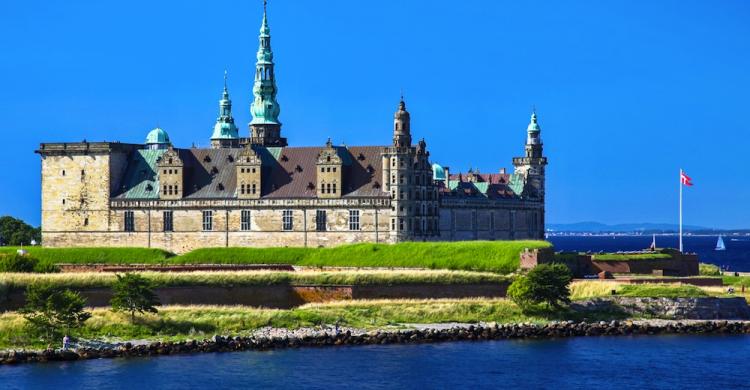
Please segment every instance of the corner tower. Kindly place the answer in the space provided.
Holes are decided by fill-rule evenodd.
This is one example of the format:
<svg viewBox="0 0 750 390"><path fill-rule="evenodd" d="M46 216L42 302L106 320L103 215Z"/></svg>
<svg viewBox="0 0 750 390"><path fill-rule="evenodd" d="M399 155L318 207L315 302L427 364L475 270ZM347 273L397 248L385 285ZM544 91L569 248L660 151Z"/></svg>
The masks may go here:
<svg viewBox="0 0 750 390"><path fill-rule="evenodd" d="M532 198L539 198L543 203L545 194L545 167L547 164L547 159L543 154L543 144L540 135L541 130L537 120L536 112L533 112L527 130L527 138L525 146L525 157L516 157L512 160L515 167L515 172L523 176L526 184L524 191L524 195Z"/></svg>
<svg viewBox="0 0 750 390"><path fill-rule="evenodd" d="M277 89L275 81L273 54L271 48L271 42L270 29L267 22L266 1L264 1L264 12L259 37L259 48L257 54L256 71L253 89L254 98L250 110L253 118L250 124L250 144L266 146L287 146L286 139L281 137L280 132L281 124L278 118L281 109L276 99Z"/></svg>
<svg viewBox="0 0 750 390"><path fill-rule="evenodd" d="M225 70L224 79L224 88L221 99L219 103L219 115L216 121L211 138L211 144L213 148L218 148L237 147L239 144L239 137L238 130L235 124L231 111L232 104L229 95L227 84L227 73Z"/></svg>

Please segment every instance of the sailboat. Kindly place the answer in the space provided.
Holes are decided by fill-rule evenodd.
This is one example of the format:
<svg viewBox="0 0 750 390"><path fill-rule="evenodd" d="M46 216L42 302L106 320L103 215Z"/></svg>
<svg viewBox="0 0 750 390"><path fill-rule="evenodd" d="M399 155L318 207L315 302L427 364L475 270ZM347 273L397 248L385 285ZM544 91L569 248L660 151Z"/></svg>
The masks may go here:
<svg viewBox="0 0 750 390"><path fill-rule="evenodd" d="M721 234L718 238L715 250L718 251L722 251L726 250L726 248L722 237Z"/></svg>

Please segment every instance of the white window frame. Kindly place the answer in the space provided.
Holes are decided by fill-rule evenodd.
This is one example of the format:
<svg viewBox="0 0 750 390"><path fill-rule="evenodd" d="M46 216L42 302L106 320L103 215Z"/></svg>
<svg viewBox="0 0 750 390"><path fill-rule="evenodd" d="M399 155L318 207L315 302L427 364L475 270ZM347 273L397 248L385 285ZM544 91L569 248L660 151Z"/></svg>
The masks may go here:
<svg viewBox="0 0 750 390"><path fill-rule="evenodd" d="M251 229L251 210L241 210L241 230L244 231L250 231Z"/></svg>
<svg viewBox="0 0 750 390"><path fill-rule="evenodd" d="M293 229L293 211L290 209L285 209L287 210L282 210L282 230L287 231L292 231Z"/></svg>
<svg viewBox="0 0 750 390"><path fill-rule="evenodd" d="M349 230L353 231L357 231L361 230L360 219L360 210L349 210Z"/></svg>
<svg viewBox="0 0 750 390"><path fill-rule="evenodd" d="M203 210L202 213L202 230L205 231L212 231L213 225L213 211L211 210Z"/></svg>

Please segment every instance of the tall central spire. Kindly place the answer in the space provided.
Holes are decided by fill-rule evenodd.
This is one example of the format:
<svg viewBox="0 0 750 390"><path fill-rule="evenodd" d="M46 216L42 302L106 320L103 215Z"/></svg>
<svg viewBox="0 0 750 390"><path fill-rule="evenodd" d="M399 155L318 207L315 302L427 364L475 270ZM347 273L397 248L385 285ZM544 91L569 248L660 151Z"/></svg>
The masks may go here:
<svg viewBox="0 0 750 390"><path fill-rule="evenodd" d="M266 7L266 1L264 0L264 12L259 37L259 47L257 53L256 71L253 89L254 99L250 108L253 118L250 123L251 135L250 143L268 146L286 146L286 139L280 137L280 130L281 124L278 118L281 109L276 99L277 89L275 81L273 54L271 47L270 29L268 25Z"/></svg>

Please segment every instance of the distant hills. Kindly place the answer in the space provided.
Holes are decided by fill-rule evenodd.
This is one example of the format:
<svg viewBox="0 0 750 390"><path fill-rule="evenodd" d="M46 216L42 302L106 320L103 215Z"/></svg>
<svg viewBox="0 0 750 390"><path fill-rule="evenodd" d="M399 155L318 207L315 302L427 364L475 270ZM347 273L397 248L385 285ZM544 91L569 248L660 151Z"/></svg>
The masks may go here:
<svg viewBox="0 0 750 390"><path fill-rule="evenodd" d="M546 224L547 231L552 232L585 232L596 233L609 232L616 233L639 232L676 232L679 228L677 224L649 223L635 223L615 224L611 225L598 222L589 221L587 222L582 222L562 224ZM715 231L718 230L702 226L688 225L683 225L683 230L692 232L703 231Z"/></svg>

